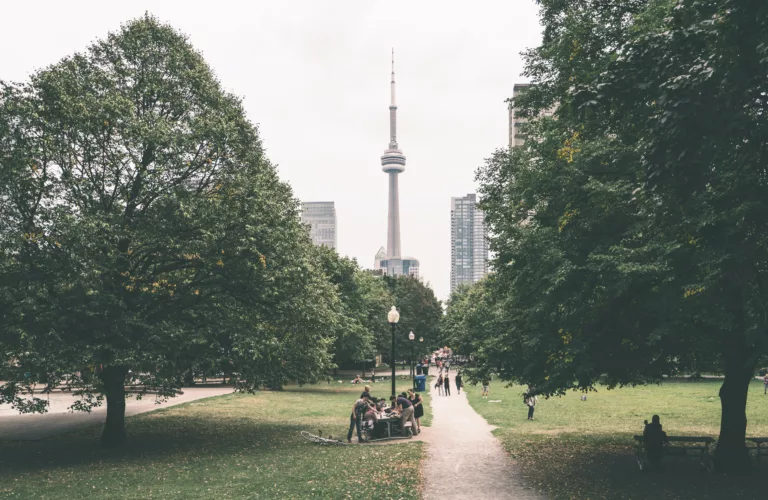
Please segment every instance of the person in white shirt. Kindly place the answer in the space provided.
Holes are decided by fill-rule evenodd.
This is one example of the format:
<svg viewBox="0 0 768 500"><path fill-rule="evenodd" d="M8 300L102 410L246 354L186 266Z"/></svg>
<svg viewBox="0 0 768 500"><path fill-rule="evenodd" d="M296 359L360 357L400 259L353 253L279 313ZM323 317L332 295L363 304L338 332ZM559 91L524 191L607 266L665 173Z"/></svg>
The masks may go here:
<svg viewBox="0 0 768 500"><path fill-rule="evenodd" d="M528 420L534 420L534 411L535 407L538 403L538 399L537 396L526 393L526 398L525 396L524 402L528 407Z"/></svg>

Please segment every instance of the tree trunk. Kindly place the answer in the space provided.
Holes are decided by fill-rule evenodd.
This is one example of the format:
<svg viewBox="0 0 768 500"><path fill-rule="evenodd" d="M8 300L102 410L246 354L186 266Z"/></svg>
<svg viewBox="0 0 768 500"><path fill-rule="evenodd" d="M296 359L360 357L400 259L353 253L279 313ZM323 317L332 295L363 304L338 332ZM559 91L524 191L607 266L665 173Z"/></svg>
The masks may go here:
<svg viewBox="0 0 768 500"><path fill-rule="evenodd" d="M119 366L108 366L103 369L101 375L107 402L107 412L106 419L101 438L102 444L107 447L117 447L122 446L125 442L126 437L125 432L125 378L127 374L127 368Z"/></svg>
<svg viewBox="0 0 768 500"><path fill-rule="evenodd" d="M746 405L749 386L752 376L752 366L747 366L749 362L749 356L746 352L741 355L737 353L731 353L726 361L725 377L719 393L721 401L721 426L715 454L715 464L718 471L733 474L746 473L750 467L750 462L745 440L747 424L746 411Z"/></svg>

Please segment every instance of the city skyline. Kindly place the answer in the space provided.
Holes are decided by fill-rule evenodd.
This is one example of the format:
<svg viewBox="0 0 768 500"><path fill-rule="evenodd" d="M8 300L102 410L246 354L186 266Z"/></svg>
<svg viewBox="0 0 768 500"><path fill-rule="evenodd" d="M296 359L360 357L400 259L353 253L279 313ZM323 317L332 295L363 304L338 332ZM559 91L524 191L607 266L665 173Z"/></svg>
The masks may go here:
<svg viewBox="0 0 768 500"><path fill-rule="evenodd" d="M508 146L508 111L505 100L511 97L514 84L525 81L520 52L539 44L541 31L534 2L484 3L468 10L458 4L430 1L415 3L396 0L381 5L340 0L330 5L294 0L288 16L284 5L225 3L212 10L207 3L188 1L109 3L82 0L70 2L11 3L6 10L8 19L36 19L35 37L29 38L26 27L11 22L0 34L1 46L14 47L19 39L25 40L24 50L5 50L2 79L24 81L30 73L84 49L92 41L118 29L120 24L149 12L187 34L191 43L203 54L226 90L242 97L247 116L257 125L269 160L278 166L279 177L290 184L297 200L334 200L337 214L338 250L367 268L386 234L387 190L378 158L389 124L381 105L389 100L387 82L391 47L396 50L398 81L398 133L407 140L408 178L399 187L403 251L420 259L420 277L431 285L440 300L449 298L450 224L446 215L452 195L476 191L475 171L496 149Z"/></svg>

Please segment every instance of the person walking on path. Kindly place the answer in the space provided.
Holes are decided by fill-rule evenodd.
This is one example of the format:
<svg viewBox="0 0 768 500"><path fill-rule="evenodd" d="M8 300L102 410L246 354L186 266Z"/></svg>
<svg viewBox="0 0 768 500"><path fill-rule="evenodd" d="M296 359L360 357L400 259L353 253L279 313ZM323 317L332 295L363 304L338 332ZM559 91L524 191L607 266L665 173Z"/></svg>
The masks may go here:
<svg viewBox="0 0 768 500"><path fill-rule="evenodd" d="M424 415L423 400L422 395L418 394L411 388L408 392L408 398L414 406L414 417L416 421L417 427L417 433L420 433L420 418Z"/></svg>
<svg viewBox="0 0 768 500"><path fill-rule="evenodd" d="M489 395L490 380L486 378L482 382L482 398L487 399Z"/></svg>
<svg viewBox="0 0 768 500"><path fill-rule="evenodd" d="M446 371L446 373L444 377L444 391L446 396L450 396L450 380L448 375Z"/></svg>
<svg viewBox="0 0 768 500"><path fill-rule="evenodd" d="M457 393L461 395L461 390L463 383L461 372L458 372L456 376L455 377L455 384L457 389Z"/></svg>
<svg viewBox="0 0 768 500"><path fill-rule="evenodd" d="M435 386L435 387L438 391L438 395L442 396L443 394L443 377L441 373L438 376Z"/></svg>
<svg viewBox="0 0 768 500"><path fill-rule="evenodd" d="M526 396L524 400L525 403L528 407L528 420L534 420L534 413L535 407L538 403L538 399L537 396L526 393Z"/></svg>

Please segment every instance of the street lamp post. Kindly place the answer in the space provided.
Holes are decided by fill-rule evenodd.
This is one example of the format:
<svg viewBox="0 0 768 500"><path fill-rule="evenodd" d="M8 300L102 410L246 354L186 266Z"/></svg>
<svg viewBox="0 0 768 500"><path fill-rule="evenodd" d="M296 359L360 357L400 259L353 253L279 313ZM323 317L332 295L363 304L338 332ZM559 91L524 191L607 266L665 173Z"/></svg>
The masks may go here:
<svg viewBox="0 0 768 500"><path fill-rule="evenodd" d="M387 319L391 326L392 330L392 341L391 364L391 375L392 379L391 384L392 396L396 396L396 391L395 358L396 352L395 333L396 325L399 320L400 316L395 306L392 306L391 310L388 313Z"/></svg>
<svg viewBox="0 0 768 500"><path fill-rule="evenodd" d="M411 359L410 363L412 383L412 387L415 391L415 379L414 356L414 342L415 336L412 330L409 334L409 338L411 345Z"/></svg>
<svg viewBox="0 0 768 500"><path fill-rule="evenodd" d="M426 357L426 363L424 367L423 368L423 375L428 376L429 364L429 353L425 353ZM420 337L419 340L421 344L420 347L420 353L424 353L423 348L424 337Z"/></svg>

